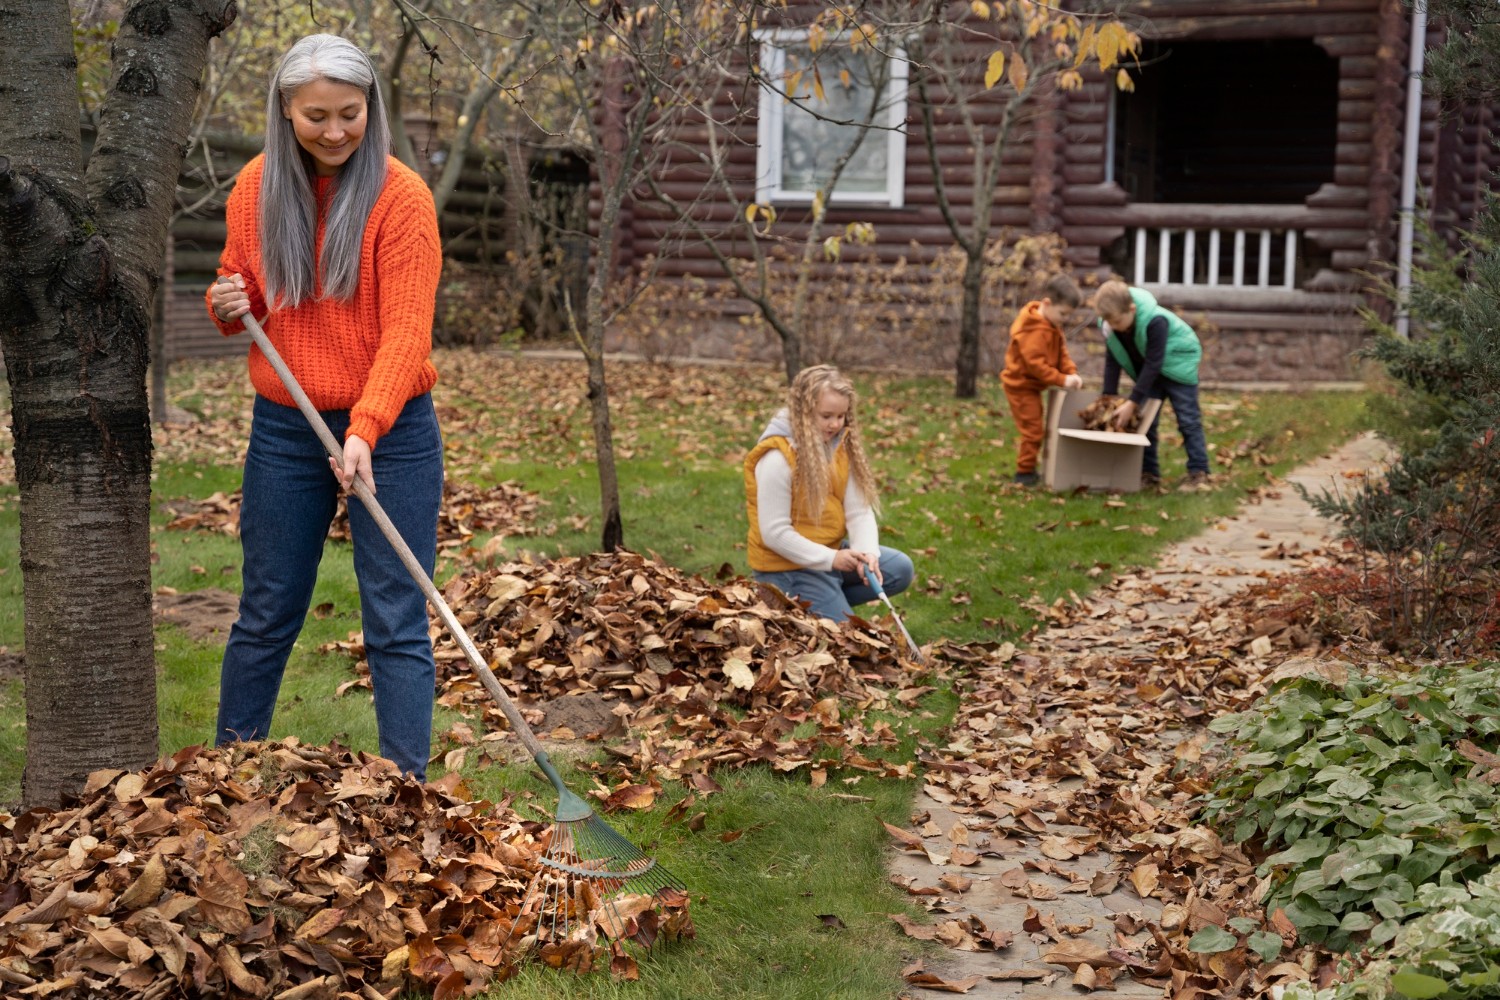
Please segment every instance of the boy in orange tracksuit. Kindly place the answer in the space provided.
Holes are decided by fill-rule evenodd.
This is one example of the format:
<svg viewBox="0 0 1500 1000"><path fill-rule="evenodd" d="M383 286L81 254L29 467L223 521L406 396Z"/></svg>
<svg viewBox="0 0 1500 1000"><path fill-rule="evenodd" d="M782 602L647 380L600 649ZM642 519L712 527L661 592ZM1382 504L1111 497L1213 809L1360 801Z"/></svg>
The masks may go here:
<svg viewBox="0 0 1500 1000"><path fill-rule="evenodd" d="M1005 364L1000 377L1012 413L1020 434L1015 482L1024 486L1033 486L1039 481L1036 466L1045 432L1041 391L1050 386L1077 389L1083 385L1067 349L1064 328L1074 310L1082 304L1082 295L1076 284L1068 276L1060 275L1047 281L1042 300L1026 303L1011 326Z"/></svg>

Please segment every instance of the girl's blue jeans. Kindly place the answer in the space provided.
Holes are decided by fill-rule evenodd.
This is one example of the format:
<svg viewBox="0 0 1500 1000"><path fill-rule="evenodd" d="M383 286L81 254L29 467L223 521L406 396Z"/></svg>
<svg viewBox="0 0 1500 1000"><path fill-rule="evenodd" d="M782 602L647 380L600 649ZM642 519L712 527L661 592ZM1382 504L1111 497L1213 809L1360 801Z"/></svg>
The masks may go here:
<svg viewBox="0 0 1500 1000"><path fill-rule="evenodd" d="M810 611L820 617L843 621L852 615L852 606L876 600L878 595L865 579L838 572L799 569L779 572L752 572L756 580L774 585L785 594L810 602ZM879 549L879 561L884 590L888 597L902 592L911 584L915 573L912 561L904 552L881 545Z"/></svg>
<svg viewBox="0 0 1500 1000"><path fill-rule="evenodd" d="M242 589L238 618L231 630L222 665L216 745L267 738L285 665L309 609L324 544L340 491L322 444L299 410L256 397L244 473L240 528L243 552ZM425 597L361 502L351 497L348 505L363 630L373 684L380 753L405 771L423 780L431 746L435 669ZM376 497L430 578L435 564L437 522L443 482L442 441L430 394L410 399L388 434L377 440L372 456ZM349 422L348 410L322 413L336 439L342 441Z"/></svg>

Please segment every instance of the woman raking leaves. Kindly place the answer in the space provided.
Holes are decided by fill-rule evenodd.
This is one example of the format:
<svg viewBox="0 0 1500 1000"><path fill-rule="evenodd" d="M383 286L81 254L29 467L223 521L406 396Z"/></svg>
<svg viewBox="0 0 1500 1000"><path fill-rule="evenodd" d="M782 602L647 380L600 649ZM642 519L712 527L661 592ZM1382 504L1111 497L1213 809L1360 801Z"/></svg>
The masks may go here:
<svg viewBox="0 0 1500 1000"><path fill-rule="evenodd" d="M422 178L389 155L389 129L374 66L361 49L334 35L301 38L284 56L269 82L265 152L244 167L226 206L227 238L218 273L230 280L212 285L207 298L215 321L225 334L240 333L246 313L264 318L264 331L343 445L343 463L333 462L259 348L249 351L249 375L257 393L245 465L240 530L244 556L242 597L223 660L216 743L266 738L286 661L308 611L324 540L340 495L357 477L378 494L383 506L430 576L433 570L443 475L442 442L430 394L438 375L429 358L435 298L442 260L434 202ZM430 750L435 674L425 597L361 505L351 504L350 523L382 756L423 779Z"/></svg>

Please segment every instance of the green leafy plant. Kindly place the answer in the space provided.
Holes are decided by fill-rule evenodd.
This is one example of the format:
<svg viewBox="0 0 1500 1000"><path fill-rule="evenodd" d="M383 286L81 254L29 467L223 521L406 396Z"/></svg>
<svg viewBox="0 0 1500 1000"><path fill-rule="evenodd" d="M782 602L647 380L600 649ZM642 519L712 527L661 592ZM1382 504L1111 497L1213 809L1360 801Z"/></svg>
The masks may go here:
<svg viewBox="0 0 1500 1000"><path fill-rule="evenodd" d="M1428 883L1451 884L1486 873L1500 854L1500 793L1491 782L1470 774L1475 764L1462 754L1461 741L1491 747L1500 728L1500 662L1459 669L1432 666L1406 677L1353 677L1340 686L1308 677L1290 682L1251 711L1220 717L1210 728L1232 736L1232 750L1204 814L1237 842L1249 842L1266 853L1258 874L1271 880L1265 909L1283 909L1303 938L1340 951L1364 941L1377 945L1393 941L1402 922L1425 910L1417 890Z"/></svg>
<svg viewBox="0 0 1500 1000"><path fill-rule="evenodd" d="M1226 927L1210 924L1197 931L1188 942L1188 950L1192 953L1210 955L1233 951L1240 943L1240 935L1244 935L1247 949L1259 955L1263 962L1269 963L1275 960L1282 950L1283 940L1278 933L1262 928L1260 920L1243 917L1228 919Z"/></svg>
<svg viewBox="0 0 1500 1000"><path fill-rule="evenodd" d="M1425 912L1401 928L1387 953L1365 965L1344 980L1320 991L1306 983L1299 983L1287 990L1284 1000L1381 1000L1394 994L1418 1000L1440 996L1452 998L1493 997L1500 989L1500 871L1493 871L1466 886L1445 882L1418 887L1415 902Z"/></svg>

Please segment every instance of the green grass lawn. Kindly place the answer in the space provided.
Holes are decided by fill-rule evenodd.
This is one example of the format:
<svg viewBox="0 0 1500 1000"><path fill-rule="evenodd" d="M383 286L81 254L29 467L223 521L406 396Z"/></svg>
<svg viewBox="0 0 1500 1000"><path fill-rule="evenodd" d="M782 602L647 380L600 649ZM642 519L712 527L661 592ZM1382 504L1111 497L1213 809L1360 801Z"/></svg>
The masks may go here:
<svg viewBox="0 0 1500 1000"><path fill-rule="evenodd" d="M894 600L918 642L1022 639L1041 604L1088 590L1117 570L1149 563L1165 544L1190 536L1233 508L1246 491L1342 442L1366 424L1364 396L1350 393L1256 394L1205 392L1205 418L1220 480L1213 492L1059 496L1012 487L1016 436L996 380L987 379L977 400L957 401L943 379L856 375L861 424L883 491L882 540L912 552L918 582ZM519 997L862 997L895 995L903 962L921 952L884 915L910 907L884 880L882 860L888 839L878 821L905 822L911 782L831 777L827 788L753 769L719 776L724 792L699 801L707 822L699 832L662 824L666 806L685 792L677 788L627 829L691 886L699 940L652 956L638 985L529 971L502 991ZM626 544L693 572L746 571L742 457L785 392L779 371L618 364L611 381ZM534 361L501 352L450 351L436 356L442 379L435 394L444 429L449 478L481 486L512 479L543 497L536 535L507 539L509 553L582 554L598 544L598 491L581 363ZM248 404L241 362L178 366L170 378L173 403L208 419L191 431L159 434L152 532L156 586L238 590L239 543L228 536L165 530L167 502L237 488ZM349 659L316 650L359 629L358 600L348 545L329 543L314 599L327 613L310 618L289 664L272 734L375 750L374 720L368 692L333 695L353 675ZM162 753L212 738L221 646L190 640L174 626L157 627ZM15 486L0 484L0 647L20 652L23 621ZM0 680L0 803L19 797L25 726L22 684ZM497 799L514 786L542 789L523 768L482 767L469 763L465 775L476 795ZM1169 483L1183 474L1183 453L1171 415L1163 417L1163 472ZM934 696L921 725L935 734L952 711L952 694ZM452 559L439 561L439 583L462 568ZM820 914L836 914L846 927L826 928ZM534 812L552 808L543 789ZM440 731L456 718L439 710Z"/></svg>

